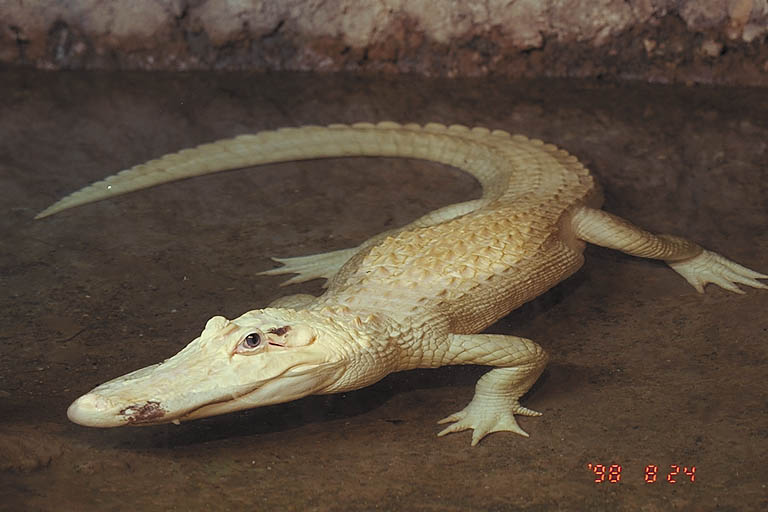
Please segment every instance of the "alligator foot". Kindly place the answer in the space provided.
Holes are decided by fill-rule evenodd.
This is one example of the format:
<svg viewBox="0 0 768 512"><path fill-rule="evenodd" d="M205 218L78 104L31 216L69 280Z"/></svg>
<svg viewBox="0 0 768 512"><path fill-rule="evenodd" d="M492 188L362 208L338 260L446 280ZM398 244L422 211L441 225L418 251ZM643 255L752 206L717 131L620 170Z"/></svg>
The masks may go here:
<svg viewBox="0 0 768 512"><path fill-rule="evenodd" d="M453 414L439 421L438 424L454 422L436 435L440 436L469 429L473 429L471 445L475 446L484 437L492 432L509 431L527 437L529 436L518 424L515 418L515 414L530 416L540 416L541 413L531 410L520 405L518 400L502 400L477 396L461 411Z"/></svg>
<svg viewBox="0 0 768 512"><path fill-rule="evenodd" d="M713 283L729 291L741 294L745 293L736 284L741 284L757 288L768 288L765 284L757 280L768 278L768 276L751 270L716 253L704 249L698 256L681 261L667 262L670 267L685 278L699 293L703 293L706 283Z"/></svg>

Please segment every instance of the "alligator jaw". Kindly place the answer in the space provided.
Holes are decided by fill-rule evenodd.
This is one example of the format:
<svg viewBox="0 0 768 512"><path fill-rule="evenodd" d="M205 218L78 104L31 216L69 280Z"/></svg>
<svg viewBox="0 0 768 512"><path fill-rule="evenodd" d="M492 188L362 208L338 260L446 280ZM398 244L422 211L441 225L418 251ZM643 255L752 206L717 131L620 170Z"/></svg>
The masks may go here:
<svg viewBox="0 0 768 512"><path fill-rule="evenodd" d="M322 389L336 380L344 365L339 362L326 362L306 365L304 369L297 368L288 371L274 379L253 383L250 391L242 394L235 392L224 398L204 400L194 400L185 403L186 407L170 406L157 399L148 399L129 401L111 392L117 381L130 381L132 375L145 372L161 365L155 365L122 377L98 387L74 401L67 410L67 417L73 422L82 426L104 428L124 426L140 426L192 420L251 408L294 400Z"/></svg>

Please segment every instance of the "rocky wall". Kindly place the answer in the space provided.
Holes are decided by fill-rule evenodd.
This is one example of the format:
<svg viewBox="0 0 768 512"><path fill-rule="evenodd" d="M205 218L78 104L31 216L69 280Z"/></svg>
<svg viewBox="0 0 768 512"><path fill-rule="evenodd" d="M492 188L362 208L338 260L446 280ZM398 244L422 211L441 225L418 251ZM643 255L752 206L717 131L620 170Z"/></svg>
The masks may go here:
<svg viewBox="0 0 768 512"><path fill-rule="evenodd" d="M0 63L49 69L142 69L155 70L224 69L334 71L413 73L436 76L606 76L662 82L688 82L768 85L768 0L219 0L64 0L52 1L0 0Z"/></svg>

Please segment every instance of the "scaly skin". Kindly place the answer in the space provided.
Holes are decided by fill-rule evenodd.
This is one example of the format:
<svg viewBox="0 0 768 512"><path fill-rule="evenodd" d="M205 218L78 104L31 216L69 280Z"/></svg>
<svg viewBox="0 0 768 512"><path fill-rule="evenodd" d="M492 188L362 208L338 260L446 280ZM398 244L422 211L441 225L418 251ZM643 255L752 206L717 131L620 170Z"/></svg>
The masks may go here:
<svg viewBox="0 0 768 512"><path fill-rule="evenodd" d="M574 273L582 264L585 241L642 257L662 259L700 291L710 282L739 293L738 283L766 289L758 279L767 278L682 238L648 233L599 209L601 198L594 180L576 158L551 145L500 131L433 124L424 126L387 123L281 129L207 144L140 165L78 191L37 215L43 217L68 208L166 182L217 171L280 161L346 156L393 156L419 158L455 166L473 175L483 186L483 198L439 209L401 228L378 235L356 248L303 257L278 259L284 266L262 274L298 274L287 282L327 278L327 291L319 297L299 294L278 299L269 308L251 311L232 321L213 316L199 336L173 358L98 386L69 406L69 419L84 425L100 427L176 422L292 400L310 394L333 393L367 386L394 371L458 364L482 364L496 367L478 381L474 398L466 408L440 421L449 425L438 435L472 429L472 446L492 431L511 431L525 436L514 415L539 415L517 401L539 377L548 357L542 348L530 340L513 336L478 334L489 325Z"/></svg>

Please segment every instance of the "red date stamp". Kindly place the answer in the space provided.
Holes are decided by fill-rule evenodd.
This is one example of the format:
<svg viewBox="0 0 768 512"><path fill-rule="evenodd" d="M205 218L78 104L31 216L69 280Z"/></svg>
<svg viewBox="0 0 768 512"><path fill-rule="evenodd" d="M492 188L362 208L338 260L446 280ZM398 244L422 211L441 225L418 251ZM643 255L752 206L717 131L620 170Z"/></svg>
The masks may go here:
<svg viewBox="0 0 768 512"><path fill-rule="evenodd" d="M696 466L683 466L675 464L669 465L669 470L660 470L660 466L654 464L650 464L645 466L643 474L644 482L650 484L665 481L670 484L675 484L681 482L688 482L692 483L696 481ZM588 470L592 471L595 477L594 482L598 484L605 483L617 483L621 482L623 474L623 467L618 464L612 464L608 465L588 463L586 466Z"/></svg>

